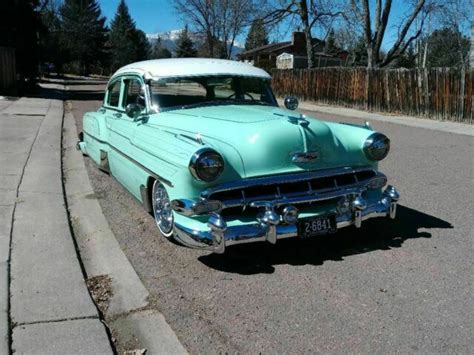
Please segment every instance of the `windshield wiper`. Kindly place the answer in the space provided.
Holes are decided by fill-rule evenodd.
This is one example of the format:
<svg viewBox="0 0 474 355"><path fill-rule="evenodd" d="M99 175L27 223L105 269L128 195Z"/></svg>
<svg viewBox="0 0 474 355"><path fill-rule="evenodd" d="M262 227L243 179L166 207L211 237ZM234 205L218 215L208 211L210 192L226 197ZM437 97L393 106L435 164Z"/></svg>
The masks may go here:
<svg viewBox="0 0 474 355"><path fill-rule="evenodd" d="M197 103L185 105L178 107L181 109L185 109L194 108L202 106L206 106L223 104L227 104L232 102L234 100L214 100L210 101L205 101Z"/></svg>

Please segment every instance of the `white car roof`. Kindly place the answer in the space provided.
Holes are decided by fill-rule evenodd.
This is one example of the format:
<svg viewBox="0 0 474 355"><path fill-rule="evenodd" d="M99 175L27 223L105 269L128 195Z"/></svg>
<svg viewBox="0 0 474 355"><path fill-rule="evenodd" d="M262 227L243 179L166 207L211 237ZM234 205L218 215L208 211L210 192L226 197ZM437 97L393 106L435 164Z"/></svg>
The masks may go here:
<svg viewBox="0 0 474 355"><path fill-rule="evenodd" d="M113 74L112 78L118 75L128 73L136 73L155 78L171 77L194 76L221 75L225 75L248 76L268 79L272 78L266 71L246 63L229 60L201 58L173 58L169 59L157 59L138 62L129 64L119 69Z"/></svg>

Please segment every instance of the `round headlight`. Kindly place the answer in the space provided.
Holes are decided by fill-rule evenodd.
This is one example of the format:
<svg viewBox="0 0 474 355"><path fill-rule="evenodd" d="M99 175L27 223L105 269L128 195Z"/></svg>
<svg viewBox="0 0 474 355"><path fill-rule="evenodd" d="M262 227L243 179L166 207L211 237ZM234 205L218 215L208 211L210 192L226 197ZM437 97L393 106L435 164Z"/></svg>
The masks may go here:
<svg viewBox="0 0 474 355"><path fill-rule="evenodd" d="M191 159L189 166L190 172L196 179L201 180L206 182L210 182L216 180L220 176L223 171L224 167L224 161L221 155L215 151L209 148L205 148L196 152Z"/></svg>
<svg viewBox="0 0 474 355"><path fill-rule="evenodd" d="M390 140L384 135L380 133L374 133L368 137L364 144L364 151L367 157L372 160L379 161L386 157L390 149Z"/></svg>

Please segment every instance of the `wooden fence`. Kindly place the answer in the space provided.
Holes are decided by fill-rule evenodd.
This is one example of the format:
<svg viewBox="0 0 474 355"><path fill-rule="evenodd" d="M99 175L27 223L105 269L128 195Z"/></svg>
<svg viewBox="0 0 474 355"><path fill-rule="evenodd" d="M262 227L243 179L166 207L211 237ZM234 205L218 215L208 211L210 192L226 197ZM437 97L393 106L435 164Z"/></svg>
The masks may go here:
<svg viewBox="0 0 474 355"><path fill-rule="evenodd" d="M0 94L8 94L12 95L16 93L16 78L15 55L15 50L12 48L0 47Z"/></svg>
<svg viewBox="0 0 474 355"><path fill-rule="evenodd" d="M474 70L465 70L447 68L410 70L402 69L333 68L316 68L318 69L272 70L272 86L277 96L295 95L301 99L326 104L357 108L372 111L385 112L468 123L473 123L472 107L473 103L473 96Z"/></svg>

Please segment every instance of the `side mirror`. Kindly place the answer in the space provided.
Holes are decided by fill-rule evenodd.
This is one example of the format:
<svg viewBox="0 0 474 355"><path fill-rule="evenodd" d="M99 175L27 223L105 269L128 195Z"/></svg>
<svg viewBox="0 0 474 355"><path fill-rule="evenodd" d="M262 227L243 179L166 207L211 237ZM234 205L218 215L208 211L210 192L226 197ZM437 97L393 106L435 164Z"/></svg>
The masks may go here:
<svg viewBox="0 0 474 355"><path fill-rule="evenodd" d="M135 120L136 119L139 117L143 110L144 109L142 105L136 104L131 103L126 106L125 111L128 117L129 117Z"/></svg>
<svg viewBox="0 0 474 355"><path fill-rule="evenodd" d="M289 110L296 110L298 106L298 99L294 96L286 96L284 100L284 106Z"/></svg>

